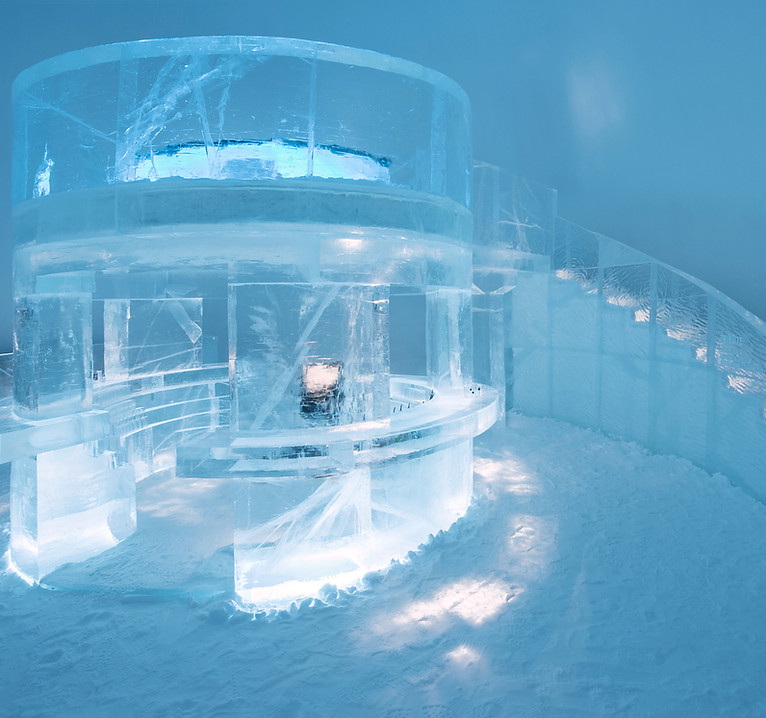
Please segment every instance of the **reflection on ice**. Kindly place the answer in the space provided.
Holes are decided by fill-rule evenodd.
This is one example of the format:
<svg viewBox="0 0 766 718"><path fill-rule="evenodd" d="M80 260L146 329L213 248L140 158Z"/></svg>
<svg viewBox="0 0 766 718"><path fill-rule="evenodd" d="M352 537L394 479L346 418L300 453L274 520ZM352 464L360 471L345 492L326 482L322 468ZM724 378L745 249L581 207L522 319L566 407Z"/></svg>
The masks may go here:
<svg viewBox="0 0 766 718"><path fill-rule="evenodd" d="M540 489L536 481L533 473L529 471L509 453L500 460L496 457L477 456L474 460L474 473L485 483L495 489L518 495L529 495L539 493Z"/></svg>
<svg viewBox="0 0 766 718"><path fill-rule="evenodd" d="M478 626L496 616L507 604L515 599L524 590L518 587L513 587L501 581L495 581L467 578L439 589L427 600L415 601L396 613L391 620L392 624L399 627L414 626L421 628L433 628L451 616L456 617L474 626Z"/></svg>
<svg viewBox="0 0 766 718"><path fill-rule="evenodd" d="M480 652L476 649L466 644L461 644L446 654L446 658L452 663L458 666L463 667L471 666L481 660L482 657Z"/></svg>

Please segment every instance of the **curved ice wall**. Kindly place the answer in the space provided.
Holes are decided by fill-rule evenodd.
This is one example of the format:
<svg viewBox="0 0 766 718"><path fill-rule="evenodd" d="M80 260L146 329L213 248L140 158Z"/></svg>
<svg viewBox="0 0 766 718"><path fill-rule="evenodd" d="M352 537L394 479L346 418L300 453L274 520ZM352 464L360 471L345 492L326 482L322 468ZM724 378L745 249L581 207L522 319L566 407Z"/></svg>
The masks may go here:
<svg viewBox="0 0 766 718"><path fill-rule="evenodd" d="M280 601L311 594L326 582L346 583L408 551L465 512L471 493L472 437L491 424L498 412L496 394L471 383L471 157L469 104L462 90L444 75L376 53L312 42L269 38L225 37L143 41L92 48L46 61L22 73L14 84L14 288L16 304L14 398L7 453L12 459L12 559L23 572L54 585L100 585L208 590L232 571L237 593L247 602ZM177 529L185 558L156 542Z"/></svg>
<svg viewBox="0 0 766 718"><path fill-rule="evenodd" d="M611 239L583 229L556 216L556 191L546 189L490 166L478 166L475 173L474 296L487 309L476 318L494 357L477 350L477 374L505 389L506 407L534 416L547 416L602 430L611 435L639 442L652 451L680 455L712 472L722 472L761 501L766 501L766 324L720 292L701 281Z"/></svg>

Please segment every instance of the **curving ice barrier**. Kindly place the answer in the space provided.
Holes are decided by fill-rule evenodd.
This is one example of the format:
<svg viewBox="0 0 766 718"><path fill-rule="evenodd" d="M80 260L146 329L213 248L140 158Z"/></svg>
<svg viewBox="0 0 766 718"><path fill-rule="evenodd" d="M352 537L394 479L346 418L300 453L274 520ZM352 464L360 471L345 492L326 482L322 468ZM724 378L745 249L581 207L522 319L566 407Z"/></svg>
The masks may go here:
<svg viewBox="0 0 766 718"><path fill-rule="evenodd" d="M493 339L495 363L486 362L485 378L495 383L502 375L507 407L533 416L548 416L601 430L610 435L639 442L654 452L677 454L712 472L721 472L761 501L766 501L766 324L711 286L616 241L577 226L556 216L556 193L488 166L477 166L475 175L474 296L496 312Z"/></svg>

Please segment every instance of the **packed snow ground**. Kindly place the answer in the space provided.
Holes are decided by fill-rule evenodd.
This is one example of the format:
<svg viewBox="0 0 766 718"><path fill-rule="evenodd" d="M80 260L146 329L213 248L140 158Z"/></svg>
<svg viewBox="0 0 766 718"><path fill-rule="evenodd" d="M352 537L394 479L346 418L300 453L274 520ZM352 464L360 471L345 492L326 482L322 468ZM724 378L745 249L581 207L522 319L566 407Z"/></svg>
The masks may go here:
<svg viewBox="0 0 766 718"><path fill-rule="evenodd" d="M766 716L766 560L766 508L719 476L710 476L682 459L649 455L637 446L556 422L511 416L508 425L478 440L475 499L466 517L420 550L408 563L368 578L362 591L337 593L327 588L323 600L274 617L254 616L236 611L231 602L219 599L204 605L181 600L151 602L112 595L58 593L28 587L9 571L0 576L0 716L338 716L439 717L552 716ZM8 545L7 476L0 484L0 517L3 553Z"/></svg>

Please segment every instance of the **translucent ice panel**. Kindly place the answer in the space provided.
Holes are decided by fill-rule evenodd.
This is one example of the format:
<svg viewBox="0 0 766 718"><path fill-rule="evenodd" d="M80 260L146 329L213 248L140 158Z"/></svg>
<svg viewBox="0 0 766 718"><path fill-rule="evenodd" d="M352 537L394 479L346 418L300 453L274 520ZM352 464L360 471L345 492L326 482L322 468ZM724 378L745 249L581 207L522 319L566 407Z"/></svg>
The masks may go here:
<svg viewBox="0 0 766 718"><path fill-rule="evenodd" d="M713 405L715 413L709 436L710 451L709 459L713 465L712 469L724 472L735 482L762 501L766 501L766 415L764 411L765 404L763 395L732 391L727 376L723 375L714 387Z"/></svg>
<svg viewBox="0 0 766 718"><path fill-rule="evenodd" d="M21 415L33 418L61 415L80 411L89 405L92 379L91 299L89 295L72 294L68 295L39 294L22 297L16 301L14 344L15 363L14 376L15 411Z"/></svg>
<svg viewBox="0 0 766 718"><path fill-rule="evenodd" d="M347 581L347 576L364 566L369 547L371 524L370 485L370 469L363 467L344 474L336 475L326 480L306 479L290 476L268 481L242 481L236 501L235 555L235 586L238 594L250 602L269 597L269 589L287 583L279 590L290 590L290 582L320 583Z"/></svg>
<svg viewBox="0 0 766 718"><path fill-rule="evenodd" d="M653 332L652 323L651 264L613 267L604 269L603 289L601 296L601 305L600 326L602 351L606 354L626 355L648 359L653 348L652 340Z"/></svg>
<svg viewBox="0 0 766 718"><path fill-rule="evenodd" d="M686 363L658 360L653 364L654 376L653 383L655 410L653 429L653 449L658 452L678 454L701 466L708 466L709 448L714 449L713 445L708 443L710 439L708 425L713 407L711 403L711 385L717 378L712 370L701 361Z"/></svg>
<svg viewBox="0 0 766 718"><path fill-rule="evenodd" d="M165 372L200 366L202 357L202 299L109 299L104 301L104 368L106 379L119 380L135 376Z"/></svg>
<svg viewBox="0 0 766 718"><path fill-rule="evenodd" d="M451 80L426 68L380 54L309 41L251 37L214 37L151 40L90 48L42 63L21 74L14 86L14 110L17 121L14 202L74 190L139 179L175 176L209 178L213 180L298 177L387 184L449 197L464 205L468 205L471 156L470 110L466 96ZM254 154L237 152L237 142L272 144L270 150ZM338 150L347 156L338 164ZM278 145L292 150L274 152Z"/></svg>
<svg viewBox="0 0 766 718"><path fill-rule="evenodd" d="M720 302L715 308L715 342L710 344L715 347L715 363L719 370L724 373L728 387L737 393L766 396L766 333L764 325L759 321L745 315L736 305Z"/></svg>
<svg viewBox="0 0 766 718"><path fill-rule="evenodd" d="M557 209L557 191L536 184L488 164L477 164L474 169L474 241L475 245L502 247L528 253L549 256L551 252L554 222Z"/></svg>
<svg viewBox="0 0 766 718"><path fill-rule="evenodd" d="M657 304L656 319L658 327L657 342L657 355L660 359L680 362L684 364L697 364L707 360L708 325L708 308L710 296L700 284L668 267L657 266Z"/></svg>
<svg viewBox="0 0 766 718"><path fill-rule="evenodd" d="M399 547L390 555L401 557L405 546L416 546L426 540L429 534L446 529L465 512L470 502L473 486L472 464L473 440L469 439L445 445L437 451L404 461L393 461L371 467L371 486L372 527L374 531L391 531L391 536L396 543L398 533Z"/></svg>
<svg viewBox="0 0 766 718"><path fill-rule="evenodd" d="M552 391L551 393L552 378L551 351L547 348L513 347L506 351L506 396L512 398L512 408L530 416L552 416Z"/></svg>
<svg viewBox="0 0 766 718"><path fill-rule="evenodd" d="M391 373L398 374L426 376L426 297L423 291L416 288L399 287L392 285L390 293L389 324L389 338Z"/></svg>
<svg viewBox="0 0 766 718"><path fill-rule="evenodd" d="M388 287L329 284L240 284L231 286L229 309L230 347L230 375L233 386L236 423L240 430L287 428L338 424L385 418L389 413L388 310Z"/></svg>
<svg viewBox="0 0 766 718"><path fill-rule="evenodd" d="M555 227L555 233L553 245L552 268L560 278L577 280L581 285L588 288L594 283L599 265L600 236L569 222L557 219Z"/></svg>
<svg viewBox="0 0 766 718"><path fill-rule="evenodd" d="M561 279L557 276L550 278L548 303L550 315L550 342L553 347L559 349L594 352L598 351L599 325L599 295L595 292L586 292L577 282Z"/></svg>
<svg viewBox="0 0 766 718"><path fill-rule="evenodd" d="M84 560L114 546L135 530L135 483L131 465L120 465L115 453L99 450L96 444L90 443L38 454L36 458L17 459L12 464L11 491L14 498L11 511L11 544L13 560L22 571L35 579L39 579L65 563Z"/></svg>
<svg viewBox="0 0 766 718"><path fill-rule="evenodd" d="M471 293L467 291L441 288L426 293L426 355L428 375L434 386L461 386L471 377L473 353L472 336Z"/></svg>
<svg viewBox="0 0 766 718"><path fill-rule="evenodd" d="M504 355L505 345L504 322L504 304L506 292L485 293L475 288L472 295L473 366L473 377L474 381L494 387L500 392L503 407L505 404L505 372Z"/></svg>

